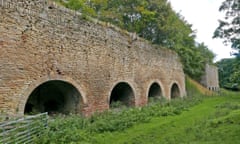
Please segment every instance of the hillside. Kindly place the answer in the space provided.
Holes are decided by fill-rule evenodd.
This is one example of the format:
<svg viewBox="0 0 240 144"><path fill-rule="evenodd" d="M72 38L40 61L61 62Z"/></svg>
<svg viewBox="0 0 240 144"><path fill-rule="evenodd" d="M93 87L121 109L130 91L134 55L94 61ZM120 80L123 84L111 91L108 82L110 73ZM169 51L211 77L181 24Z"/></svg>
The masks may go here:
<svg viewBox="0 0 240 144"><path fill-rule="evenodd" d="M197 105L190 108L186 111L179 115L174 116L160 117L153 118L149 123L137 125L123 132L107 133L103 136L102 134L96 135L100 144L109 143L122 144L127 143L131 144L135 143L139 144L143 144L176 143L193 143L200 144L207 143L216 144L220 143L237 144L239 140L239 135L240 129L239 125L240 111L239 98L236 96L231 96L227 97L217 97L205 99L203 102Z"/></svg>
<svg viewBox="0 0 240 144"><path fill-rule="evenodd" d="M216 95L216 93L207 89L207 88L201 85L201 84L194 80L189 77L186 77L186 84L188 95L193 95L197 93L208 96Z"/></svg>

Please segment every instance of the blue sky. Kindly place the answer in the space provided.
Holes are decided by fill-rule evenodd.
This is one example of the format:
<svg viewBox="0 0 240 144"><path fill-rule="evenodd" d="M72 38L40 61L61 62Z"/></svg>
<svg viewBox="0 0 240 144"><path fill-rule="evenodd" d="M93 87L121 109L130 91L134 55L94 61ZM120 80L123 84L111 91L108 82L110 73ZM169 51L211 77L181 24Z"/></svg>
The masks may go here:
<svg viewBox="0 0 240 144"><path fill-rule="evenodd" d="M224 16L222 12L221 14L218 10L221 4L224 0L168 0L170 1L172 6L175 11L180 13L189 23L193 25L193 29L197 31L197 36L196 41L199 42L204 42L208 47L211 50L217 55L215 59L215 61L217 61L223 58L227 58L231 57L230 53L232 50L230 46L224 46L221 39L212 39L213 33L216 28L217 28L219 19L223 19L222 17Z"/></svg>

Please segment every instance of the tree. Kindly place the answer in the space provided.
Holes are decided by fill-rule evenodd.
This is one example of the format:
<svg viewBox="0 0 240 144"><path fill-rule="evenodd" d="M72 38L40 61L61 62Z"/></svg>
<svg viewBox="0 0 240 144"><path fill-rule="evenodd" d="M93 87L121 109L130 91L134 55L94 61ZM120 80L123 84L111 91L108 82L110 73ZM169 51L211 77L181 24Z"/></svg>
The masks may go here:
<svg viewBox="0 0 240 144"><path fill-rule="evenodd" d="M239 52L231 54L236 56L236 58L229 59L225 59L217 63L217 64L219 68L219 73L220 85L223 86L227 87L231 87L234 85L240 85L240 1L238 0L225 0L222 4L219 9L220 12L224 12L225 16L224 20L219 20L219 25L215 31L213 37L214 38L219 38L223 39L225 44L227 44L231 43L232 48L237 50Z"/></svg>
<svg viewBox="0 0 240 144"><path fill-rule="evenodd" d="M229 59L224 59L216 63L219 69L219 74L220 86L223 87L229 87L231 88L232 86L237 84L240 85L240 60L236 58L233 58Z"/></svg>
<svg viewBox="0 0 240 144"><path fill-rule="evenodd" d="M213 37L214 38L219 38L224 39L224 43L227 44L231 43L231 47L239 51L240 51L240 1L238 0L225 0L222 4L219 9L220 12L224 12L225 13L225 17L224 20L219 20L219 25L215 31Z"/></svg>
<svg viewBox="0 0 240 144"><path fill-rule="evenodd" d="M94 8L92 7L91 6L88 0L54 0L57 2L61 4L70 9L72 9L76 11L78 11L84 14L92 16L96 16L97 15Z"/></svg>

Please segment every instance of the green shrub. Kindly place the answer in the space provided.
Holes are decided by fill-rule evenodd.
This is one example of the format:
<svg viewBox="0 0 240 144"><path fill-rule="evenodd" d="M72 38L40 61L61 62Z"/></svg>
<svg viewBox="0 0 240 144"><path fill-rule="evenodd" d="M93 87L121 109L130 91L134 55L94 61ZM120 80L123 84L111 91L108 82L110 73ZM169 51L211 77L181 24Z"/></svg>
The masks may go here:
<svg viewBox="0 0 240 144"><path fill-rule="evenodd" d="M198 104L202 101L203 97L195 96L183 97L185 98L174 99L170 101L165 99L160 99L149 104L149 105L139 108L125 108L120 111L111 110L101 113L97 113L88 118L84 118L78 115L60 115L50 118L49 125L48 129L45 131L43 136L36 140L36 143L68 143L97 143L93 135L119 131L117 132L123 131L135 125L143 123L148 123L152 118L157 117L169 116L178 115L187 110L194 105ZM121 103L118 103L114 106L121 106Z"/></svg>

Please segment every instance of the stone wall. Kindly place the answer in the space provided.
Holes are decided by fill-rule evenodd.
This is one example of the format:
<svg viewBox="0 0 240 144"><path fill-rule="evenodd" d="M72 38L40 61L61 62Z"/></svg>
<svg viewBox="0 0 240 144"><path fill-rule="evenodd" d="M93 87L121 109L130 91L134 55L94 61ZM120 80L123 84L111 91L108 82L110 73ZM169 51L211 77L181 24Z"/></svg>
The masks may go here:
<svg viewBox="0 0 240 144"><path fill-rule="evenodd" d="M57 80L68 84L75 88L80 93L79 106L76 111L84 115L88 115L96 111L102 111L109 108L110 95L113 89L118 83L123 82L127 83L132 89L134 94L134 99L131 103L135 106L141 106L146 104L148 100L148 94L151 84L156 83L160 85L162 95L170 100L173 83L178 86L180 96L186 95L185 90L185 79L182 66L176 53L167 49L155 46L131 33L126 32L107 23L100 22L94 19L82 16L81 14L68 10L49 1L41 0L5 0L0 2L0 112L12 115L22 115L29 97L37 87L49 81Z"/></svg>
<svg viewBox="0 0 240 144"><path fill-rule="evenodd" d="M214 91L218 91L219 89L219 83L218 72L218 68L216 66L212 65L206 64L205 68L205 72L202 78L201 83L203 85L210 90Z"/></svg>

